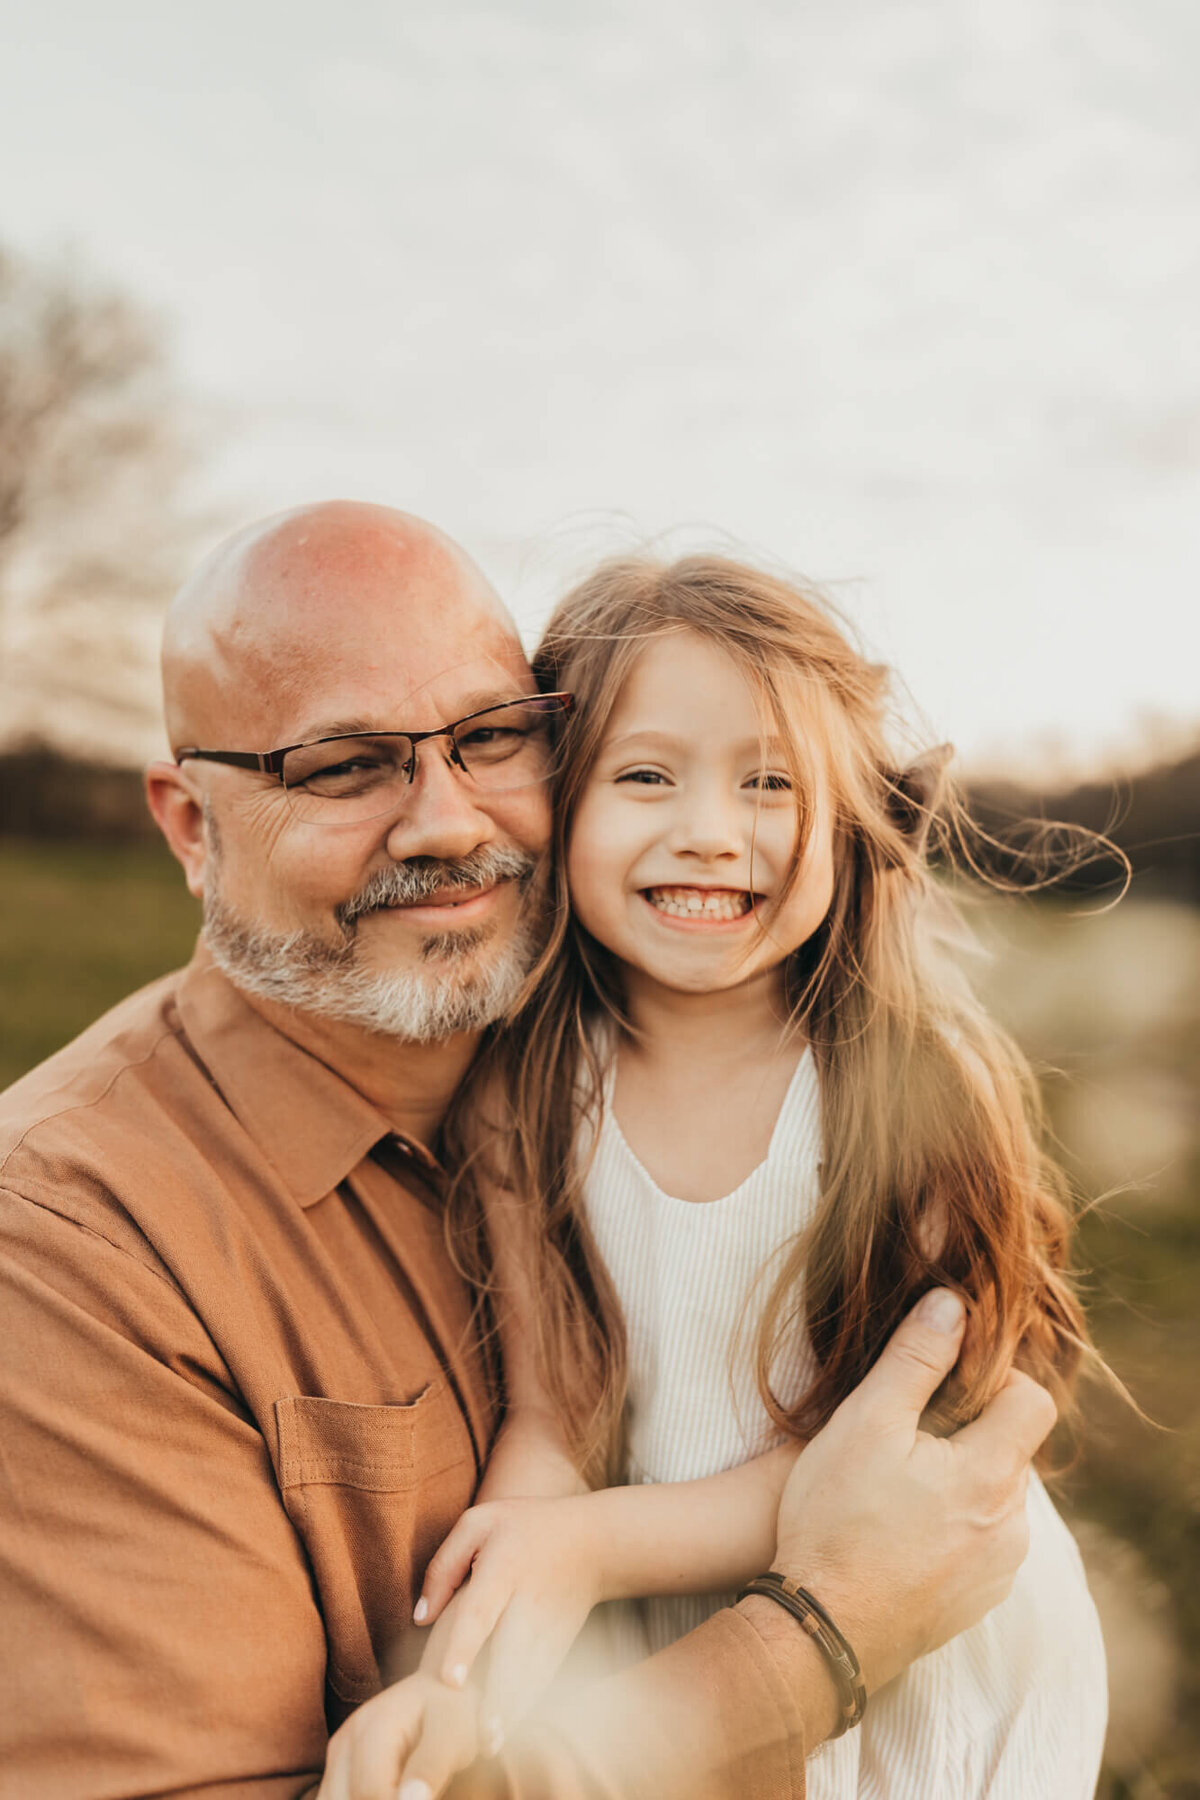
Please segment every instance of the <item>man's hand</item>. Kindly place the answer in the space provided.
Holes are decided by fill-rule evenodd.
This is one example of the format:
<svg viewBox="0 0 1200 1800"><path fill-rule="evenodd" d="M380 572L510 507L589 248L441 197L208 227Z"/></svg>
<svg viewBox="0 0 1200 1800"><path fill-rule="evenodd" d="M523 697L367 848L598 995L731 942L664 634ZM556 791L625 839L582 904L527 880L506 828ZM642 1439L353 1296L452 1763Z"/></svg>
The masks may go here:
<svg viewBox="0 0 1200 1800"><path fill-rule="evenodd" d="M1024 1502L1030 1460L1055 1423L1055 1406L1045 1390L1015 1370L978 1419L948 1438L937 1439L919 1430L920 1415L958 1355L965 1319L962 1303L946 1289L927 1294L893 1336L874 1368L798 1458L781 1499L775 1567L813 1592L825 1605L858 1654L868 1692L893 1678L914 1660L970 1626L1006 1596L1029 1546Z"/></svg>

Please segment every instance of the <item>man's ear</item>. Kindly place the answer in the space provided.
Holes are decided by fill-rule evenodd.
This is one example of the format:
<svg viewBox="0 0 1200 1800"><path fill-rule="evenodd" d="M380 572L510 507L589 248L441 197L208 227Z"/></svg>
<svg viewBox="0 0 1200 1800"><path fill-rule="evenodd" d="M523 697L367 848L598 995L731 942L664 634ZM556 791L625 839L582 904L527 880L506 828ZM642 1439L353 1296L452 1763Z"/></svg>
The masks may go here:
<svg viewBox="0 0 1200 1800"><path fill-rule="evenodd" d="M924 851L945 783L947 767L954 753L953 744L945 743L929 750L902 771L888 773L888 813L893 823L919 852Z"/></svg>
<svg viewBox="0 0 1200 1800"><path fill-rule="evenodd" d="M207 847L202 804L176 763L163 760L150 764L145 772L145 791L149 809L171 850L183 868L189 891L197 898L202 898Z"/></svg>

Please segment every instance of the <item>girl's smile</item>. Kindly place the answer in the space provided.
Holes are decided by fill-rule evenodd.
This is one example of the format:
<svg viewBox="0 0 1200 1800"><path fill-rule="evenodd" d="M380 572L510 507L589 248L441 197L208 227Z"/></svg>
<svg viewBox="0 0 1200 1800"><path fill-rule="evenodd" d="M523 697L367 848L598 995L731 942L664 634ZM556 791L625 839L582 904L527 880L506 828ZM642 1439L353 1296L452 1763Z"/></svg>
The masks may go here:
<svg viewBox="0 0 1200 1800"><path fill-rule="evenodd" d="M752 911L756 896L742 889L673 885L644 890L643 897L655 912L676 926L708 928L738 923Z"/></svg>
<svg viewBox="0 0 1200 1800"><path fill-rule="evenodd" d="M797 878L788 892L798 838L797 803L785 748L753 685L724 650L696 632L681 630L648 642L626 679L574 818L567 860L573 908L584 927L622 963L635 988L641 979L678 992L711 993L742 986L778 966L819 927L833 896L833 854L830 809L820 792Z"/></svg>

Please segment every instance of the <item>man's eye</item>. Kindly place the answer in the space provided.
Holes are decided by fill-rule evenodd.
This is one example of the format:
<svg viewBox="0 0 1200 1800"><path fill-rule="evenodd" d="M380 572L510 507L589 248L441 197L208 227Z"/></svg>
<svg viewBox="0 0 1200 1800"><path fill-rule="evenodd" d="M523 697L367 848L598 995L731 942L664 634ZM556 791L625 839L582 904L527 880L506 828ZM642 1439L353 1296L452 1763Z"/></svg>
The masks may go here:
<svg viewBox="0 0 1200 1800"><path fill-rule="evenodd" d="M378 770L380 766L379 759L367 756L346 759L325 766L315 771L309 779L329 779L349 777L368 771Z"/></svg>
<svg viewBox="0 0 1200 1800"><path fill-rule="evenodd" d="M529 734L517 727L505 726L488 726L475 728L468 732L460 734L456 740L460 749L485 749L504 745L511 746L517 744Z"/></svg>
<svg viewBox="0 0 1200 1800"><path fill-rule="evenodd" d="M324 796L335 796L363 791L386 780L394 771L394 764L391 760L367 753L333 762L325 763L310 771L294 770L287 778L287 786L302 787L311 793Z"/></svg>

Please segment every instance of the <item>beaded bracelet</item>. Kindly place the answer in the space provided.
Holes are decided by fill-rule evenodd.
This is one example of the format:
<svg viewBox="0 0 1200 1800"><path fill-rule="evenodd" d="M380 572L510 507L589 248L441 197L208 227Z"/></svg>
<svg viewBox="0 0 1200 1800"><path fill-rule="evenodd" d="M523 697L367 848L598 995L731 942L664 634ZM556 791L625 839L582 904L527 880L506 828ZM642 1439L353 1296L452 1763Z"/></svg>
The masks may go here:
<svg viewBox="0 0 1200 1800"><path fill-rule="evenodd" d="M838 1688L842 1722L832 1736L837 1737L862 1720L866 1704L866 1694L858 1661L851 1647L826 1610L811 1593L777 1571L768 1571L747 1583L738 1596L739 1601L753 1595L769 1598L789 1612L815 1642L826 1659Z"/></svg>

